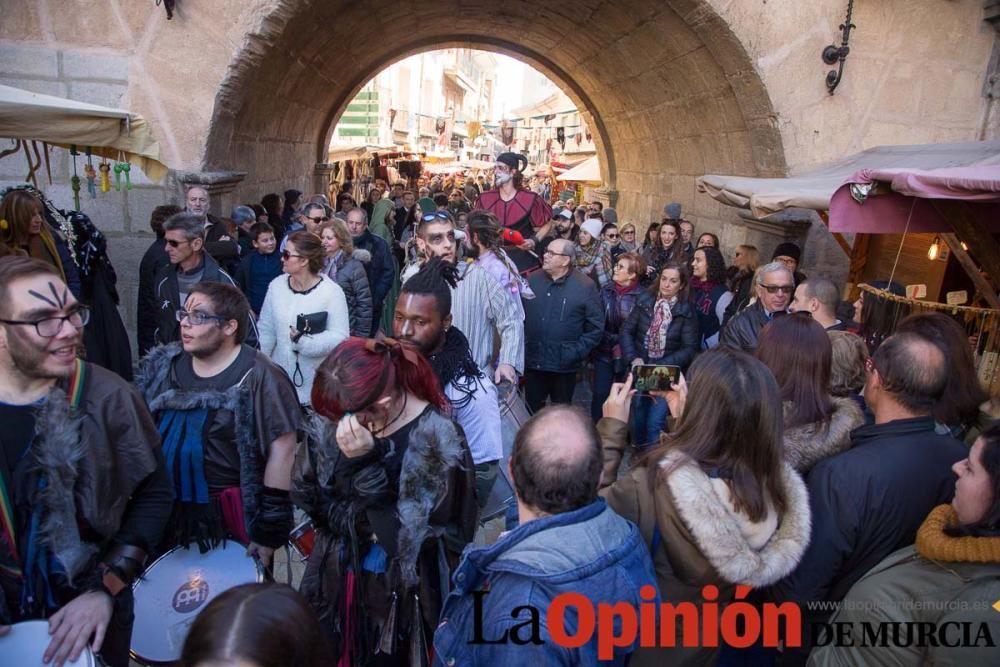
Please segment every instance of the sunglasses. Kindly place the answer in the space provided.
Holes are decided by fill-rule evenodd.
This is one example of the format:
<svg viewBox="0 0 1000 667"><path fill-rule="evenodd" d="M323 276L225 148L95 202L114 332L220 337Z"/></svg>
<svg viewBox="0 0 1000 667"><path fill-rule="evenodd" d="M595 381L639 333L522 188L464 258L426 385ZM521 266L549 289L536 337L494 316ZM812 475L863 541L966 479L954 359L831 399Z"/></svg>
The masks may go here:
<svg viewBox="0 0 1000 667"><path fill-rule="evenodd" d="M165 242L171 247L176 248L185 243L190 243L190 240L181 240L181 241L169 239L165 239Z"/></svg>
<svg viewBox="0 0 1000 667"><path fill-rule="evenodd" d="M323 217L309 217L307 216L309 220L310 220L316 223L322 223L330 220L330 218L325 216Z"/></svg>
<svg viewBox="0 0 1000 667"><path fill-rule="evenodd" d="M619 234L615 233L610 233L606 234L606 237L610 239L618 238L619 236Z"/></svg>
<svg viewBox="0 0 1000 667"><path fill-rule="evenodd" d="M300 258L303 256L296 254L292 254L289 250L285 250L281 252L281 258L286 261L290 258L294 257L296 258Z"/></svg>
<svg viewBox="0 0 1000 667"><path fill-rule="evenodd" d="M788 285L760 285L770 294L782 293L784 294L791 295L794 291L794 286Z"/></svg>
<svg viewBox="0 0 1000 667"><path fill-rule="evenodd" d="M450 214L445 211L437 211L423 214L421 218L422 221L429 221L437 219L444 220L450 220L451 218Z"/></svg>

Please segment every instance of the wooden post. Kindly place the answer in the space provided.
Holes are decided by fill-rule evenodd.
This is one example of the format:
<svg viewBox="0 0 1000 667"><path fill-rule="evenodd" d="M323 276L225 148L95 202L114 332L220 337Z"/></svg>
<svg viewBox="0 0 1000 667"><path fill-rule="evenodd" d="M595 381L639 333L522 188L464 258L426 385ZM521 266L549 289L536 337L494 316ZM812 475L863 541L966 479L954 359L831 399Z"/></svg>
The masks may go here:
<svg viewBox="0 0 1000 667"><path fill-rule="evenodd" d="M991 307L998 307L994 305L1000 283L1000 248L989 232L979 226L966 202L950 200L929 200L936 210L954 229L958 240L965 241L974 254L987 275L986 280L991 288L990 292L995 300L991 302ZM976 280L971 271L969 276Z"/></svg>
<svg viewBox="0 0 1000 667"><path fill-rule="evenodd" d="M848 282L857 283L861 280L868 258L868 251L871 238L870 234L857 233L855 236L854 244L850 254L850 265L848 278Z"/></svg>
<svg viewBox="0 0 1000 667"><path fill-rule="evenodd" d="M955 234L945 233L940 236L948 245L956 259L972 280L977 289L984 297L991 308L1000 309L1000 301L994 288L983 276L969 255L961 246L961 242Z"/></svg>

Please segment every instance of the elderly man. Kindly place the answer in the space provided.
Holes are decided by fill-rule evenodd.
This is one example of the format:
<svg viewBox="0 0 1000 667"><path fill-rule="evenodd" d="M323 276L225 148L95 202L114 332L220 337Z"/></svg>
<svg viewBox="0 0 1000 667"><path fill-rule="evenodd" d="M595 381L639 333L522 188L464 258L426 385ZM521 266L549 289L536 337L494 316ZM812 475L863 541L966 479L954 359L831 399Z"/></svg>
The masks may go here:
<svg viewBox="0 0 1000 667"><path fill-rule="evenodd" d="M837 318L836 311L837 307L840 302L840 292L831 280L821 278L812 278L801 283L795 288L794 296L789 309L790 312L807 312L828 331L841 330L846 330L847 326L843 321Z"/></svg>
<svg viewBox="0 0 1000 667"><path fill-rule="evenodd" d="M636 609L643 602L656 604L656 581L648 548L635 525L615 514L598 495L602 464L601 441L588 416L574 408L553 405L526 421L516 436L509 468L515 487L520 525L491 546L468 548L454 576L455 585L447 599L434 638L436 665L593 665L598 664L623 665L638 643L635 637L627 645L603 646L596 632L582 645L564 648L552 641L553 629L544 623L528 628L522 605L532 605L543 615L556 596L571 592L596 603L623 604ZM538 640L523 641L533 634ZM572 632L569 622L562 630Z"/></svg>
<svg viewBox="0 0 1000 667"><path fill-rule="evenodd" d="M210 195L205 188L198 186L192 186L186 191L185 206L185 211L198 217L201 221L205 228L205 249L218 263L229 271L233 271L239 262L240 250L238 243L230 236L227 226L217 218L209 213L210 207Z"/></svg>
<svg viewBox="0 0 1000 667"><path fill-rule="evenodd" d="M571 241L559 238L550 242L543 256L543 270L534 273L529 279L529 285L536 298L524 301L525 321L525 378L526 402L533 412L539 411L547 402L569 404L572 400L577 372L583 367L588 356L600 341L604 327L604 313L595 282L574 268L575 248Z"/></svg>
<svg viewBox="0 0 1000 667"><path fill-rule="evenodd" d="M792 273L783 263L773 262L761 268L757 274L755 289L757 300L753 305L743 309L739 314L732 318L723 330L720 339L720 344L752 354L755 352L759 333L763 327L775 317L785 314L795 288Z"/></svg>

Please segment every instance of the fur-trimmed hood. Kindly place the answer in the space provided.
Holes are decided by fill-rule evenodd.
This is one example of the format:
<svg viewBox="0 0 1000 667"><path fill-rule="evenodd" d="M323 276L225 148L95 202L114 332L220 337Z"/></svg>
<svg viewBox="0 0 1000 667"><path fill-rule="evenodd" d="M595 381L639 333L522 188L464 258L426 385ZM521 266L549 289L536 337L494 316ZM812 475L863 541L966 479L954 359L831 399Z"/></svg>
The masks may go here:
<svg viewBox="0 0 1000 667"><path fill-rule="evenodd" d="M847 450L851 445L850 432L865 423L865 417L857 403L849 397L843 398L833 397L834 411L829 422L819 422L785 428L784 435L785 460L794 468L803 474L821 460ZM787 401L784 406L786 420L791 406Z"/></svg>
<svg viewBox="0 0 1000 667"><path fill-rule="evenodd" d="M781 483L786 493L787 505L784 514L777 518L777 525L770 535L761 536L760 525L750 523L746 516L733 511L730 504L723 499L710 477L684 453L671 450L659 463L665 469L673 469L666 482L673 500L674 508L695 541L700 552L723 579L734 584L746 584L757 588L767 586L781 579L795 569L804 553L810 539L811 519L807 489L801 477L786 463L782 465ZM767 539L759 549L752 547L749 540Z"/></svg>

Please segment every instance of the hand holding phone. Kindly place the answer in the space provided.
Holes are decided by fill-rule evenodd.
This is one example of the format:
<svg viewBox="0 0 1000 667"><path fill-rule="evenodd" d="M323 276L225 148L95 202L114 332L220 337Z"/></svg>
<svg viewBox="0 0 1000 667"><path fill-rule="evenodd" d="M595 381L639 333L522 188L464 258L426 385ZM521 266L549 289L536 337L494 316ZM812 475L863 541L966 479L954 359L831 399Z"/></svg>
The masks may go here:
<svg viewBox="0 0 1000 667"><path fill-rule="evenodd" d="M640 392L663 392L670 391L673 385L679 381L681 375L680 367L673 365L641 364L632 367L633 387Z"/></svg>

